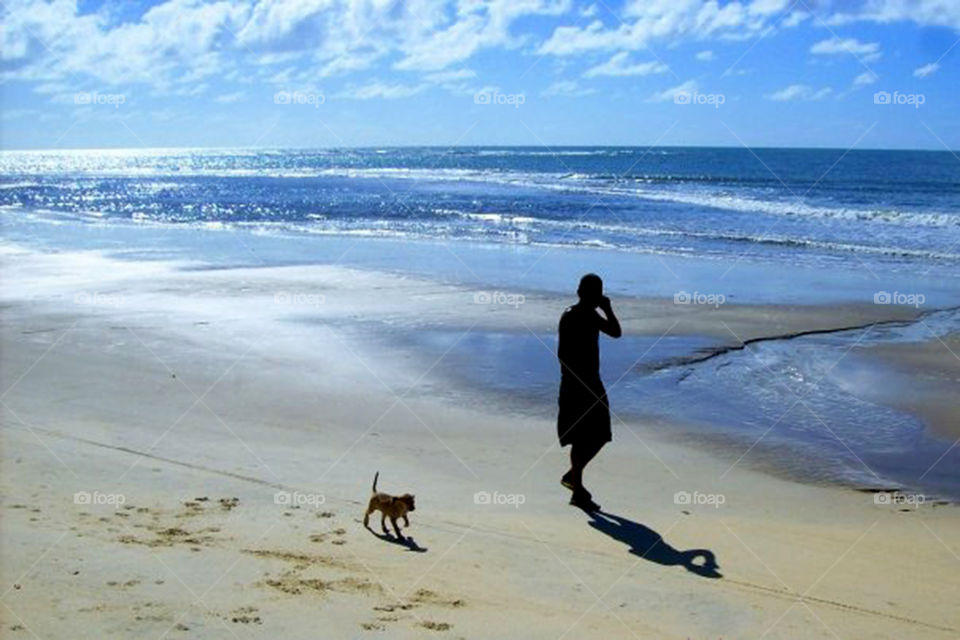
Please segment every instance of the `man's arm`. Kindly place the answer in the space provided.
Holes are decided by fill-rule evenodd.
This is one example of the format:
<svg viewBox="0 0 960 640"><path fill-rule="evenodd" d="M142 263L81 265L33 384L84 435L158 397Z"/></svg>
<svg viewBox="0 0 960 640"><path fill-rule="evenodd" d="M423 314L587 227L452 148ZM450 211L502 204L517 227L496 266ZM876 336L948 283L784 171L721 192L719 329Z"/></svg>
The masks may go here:
<svg viewBox="0 0 960 640"><path fill-rule="evenodd" d="M609 298L603 296L598 306L605 316L600 319L600 323L599 327L601 331L614 338L619 338L622 334L622 330L619 322L612 308Z"/></svg>

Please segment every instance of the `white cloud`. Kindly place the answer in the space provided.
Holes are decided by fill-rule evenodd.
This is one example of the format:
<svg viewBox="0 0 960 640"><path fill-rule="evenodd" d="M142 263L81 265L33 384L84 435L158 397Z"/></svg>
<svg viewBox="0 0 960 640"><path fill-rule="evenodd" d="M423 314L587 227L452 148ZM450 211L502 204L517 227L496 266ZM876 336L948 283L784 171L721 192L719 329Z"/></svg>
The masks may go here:
<svg viewBox="0 0 960 640"><path fill-rule="evenodd" d="M781 26L789 29L798 25L809 18L810 18L810 14L804 11L793 11L781 22Z"/></svg>
<svg viewBox="0 0 960 640"><path fill-rule="evenodd" d="M777 13L782 11L792 4L791 0L754 0L748 7L750 14L764 15Z"/></svg>
<svg viewBox="0 0 960 640"><path fill-rule="evenodd" d="M589 76L638 76L663 72L663 63L630 61L629 55L658 40L668 45L697 42L697 61L712 60L711 41L750 38L813 20L811 15L790 0L624 0L615 18L601 2L574 4L572 0L260 0L149 0L156 4L143 10L142 3L125 3L122 21L109 2L92 12L91 3L78 0L4 0L0 5L0 58L3 62L1 81L23 81L44 100L54 86L58 92L83 90L91 86L127 90L130 85L145 84L144 95L197 95L216 78L226 79L233 87L251 84L311 85L320 78L374 72L381 77L392 68L425 74L422 80L370 85L371 77L356 78L357 85L380 86L382 98L420 87L419 81L462 91L469 72L462 66L477 55L490 50L518 50L560 56L604 52L612 58L587 70ZM833 24L907 22L960 28L960 3L955 0L848 0L816 4L820 17ZM882 56L879 43L836 37L815 43L810 53L819 56L853 53L866 62ZM934 62L913 72L919 79L938 72ZM533 40L552 23L541 43ZM217 100L217 92L207 92L210 101Z"/></svg>
<svg viewBox="0 0 960 640"><path fill-rule="evenodd" d="M513 47L519 45L520 40L510 34L510 26L516 19L531 15L557 15L567 12L570 8L569 0L491 0L487 3L465 2L458 5L455 21L419 38L407 40L404 49L405 57L393 66L399 70L441 70L467 59L484 48L500 46Z"/></svg>
<svg viewBox="0 0 960 640"><path fill-rule="evenodd" d="M937 62L933 62L922 66L918 68L913 71L913 76L919 78L925 78L935 73L940 67L940 66Z"/></svg>
<svg viewBox="0 0 960 640"><path fill-rule="evenodd" d="M476 76L475 72L469 69L460 69L458 70L446 71L427 74L424 77L425 80L440 84L449 83L472 78Z"/></svg>
<svg viewBox="0 0 960 640"><path fill-rule="evenodd" d="M421 92L430 86L426 84L413 85L393 84L386 84L378 81L361 86L353 86L337 94L336 97L347 99L365 100L378 98L385 99L396 99L409 97Z"/></svg>
<svg viewBox="0 0 960 640"><path fill-rule="evenodd" d="M616 54L606 62L591 68L584 73L584 77L609 76L642 76L668 72L668 67L660 61L651 61L633 64L628 61L629 52L621 52Z"/></svg>
<svg viewBox="0 0 960 640"><path fill-rule="evenodd" d="M9 120L39 115L40 112L29 109L5 109L0 112L0 119Z"/></svg>
<svg viewBox="0 0 960 640"><path fill-rule="evenodd" d="M852 55L865 61L873 61L879 59L882 54L878 43L867 43L861 42L855 38L842 38L835 36L834 37L820 41L811 46L810 53L816 55L841 55L845 54Z"/></svg>
<svg viewBox="0 0 960 640"><path fill-rule="evenodd" d="M765 96L769 100L780 102L795 101L817 101L826 97L832 93L832 89L828 87L816 90L807 85L801 84L795 84Z"/></svg>
<svg viewBox="0 0 960 640"><path fill-rule="evenodd" d="M855 89L875 83L879 77L878 75L871 71L867 71L862 73L855 78L853 82L852 88Z"/></svg>
<svg viewBox="0 0 960 640"><path fill-rule="evenodd" d="M295 67L287 76L300 81L367 70L390 56L398 57L397 69L440 71L460 62L489 47L518 47L527 36L511 32L517 20L532 15L561 15L571 9L571 0L492 0L483 3L466 0L405 0L401 3L381 0L164 0L139 15L119 23L109 19L107 11L81 14L77 0L6 0L1 8L4 26L0 33L0 57L4 62L4 77L44 83L86 74L108 84L147 82L158 92L172 92L178 85L194 83L216 75L226 76L243 67L246 76L266 80L278 72L272 65Z"/></svg>
<svg viewBox="0 0 960 640"><path fill-rule="evenodd" d="M552 96L577 97L588 95L595 93L595 90L590 88L581 88L576 81L572 81L568 80L555 82L542 92L542 95L547 97Z"/></svg>
<svg viewBox="0 0 960 640"><path fill-rule="evenodd" d="M539 53L561 56L572 55L589 51L619 50L624 51L644 49L650 40L686 37L697 39L716 37L728 39L748 38L767 31L775 17L776 7L786 5L780 0L756 0L752 3L730 2L721 6L717 0L698 1L692 0L628 0L622 12L623 22L612 28L607 28L601 20L595 20L586 26L561 26L555 29L550 38L539 47Z"/></svg>
<svg viewBox="0 0 960 640"><path fill-rule="evenodd" d="M237 102L243 99L246 95L246 93L242 91L231 93L217 96L214 100L219 103L228 104Z"/></svg>
<svg viewBox="0 0 960 640"><path fill-rule="evenodd" d="M907 21L926 26L946 26L960 31L960 4L952 0L868 0L860 3L858 8L835 14L827 18L828 24L839 25L860 22L874 22L884 24ZM847 9L848 5L840 5Z"/></svg>
<svg viewBox="0 0 960 640"><path fill-rule="evenodd" d="M690 94L694 93L698 87L697 83L693 80L689 80L681 84L653 94L648 98L647 102L673 102L676 96L681 93Z"/></svg>

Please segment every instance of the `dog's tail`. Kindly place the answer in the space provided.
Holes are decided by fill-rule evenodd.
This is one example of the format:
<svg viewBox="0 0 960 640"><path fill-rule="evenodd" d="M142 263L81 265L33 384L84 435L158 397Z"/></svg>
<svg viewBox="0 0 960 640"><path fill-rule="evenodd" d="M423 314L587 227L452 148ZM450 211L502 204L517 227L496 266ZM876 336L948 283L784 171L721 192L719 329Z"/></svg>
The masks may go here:
<svg viewBox="0 0 960 640"><path fill-rule="evenodd" d="M376 471L372 487L372 492L375 493L377 492L377 482L379 474L379 471Z"/></svg>

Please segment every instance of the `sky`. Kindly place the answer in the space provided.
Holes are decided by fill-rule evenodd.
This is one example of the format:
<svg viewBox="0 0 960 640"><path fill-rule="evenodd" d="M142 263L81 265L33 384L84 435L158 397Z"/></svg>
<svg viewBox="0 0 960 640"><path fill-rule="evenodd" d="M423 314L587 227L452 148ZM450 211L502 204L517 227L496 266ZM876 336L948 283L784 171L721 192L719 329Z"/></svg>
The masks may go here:
<svg viewBox="0 0 960 640"><path fill-rule="evenodd" d="M0 5L0 147L7 149L150 147L322 147L418 145L701 145L708 146L960 149L960 0L609 0L580 2L573 0L121 0L4 0Z"/></svg>

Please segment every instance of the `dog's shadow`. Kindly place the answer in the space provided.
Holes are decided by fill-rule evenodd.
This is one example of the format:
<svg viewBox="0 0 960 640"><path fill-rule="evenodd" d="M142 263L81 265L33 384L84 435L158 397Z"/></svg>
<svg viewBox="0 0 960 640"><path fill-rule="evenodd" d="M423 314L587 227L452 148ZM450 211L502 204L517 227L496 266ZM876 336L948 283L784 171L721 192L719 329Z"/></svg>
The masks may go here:
<svg viewBox="0 0 960 640"><path fill-rule="evenodd" d="M425 547L421 547L411 536L407 536L398 539L396 536L384 533L380 533L369 527L365 527L369 532L379 539L392 544L404 547L409 551L419 553L423 553L429 550Z"/></svg>
<svg viewBox="0 0 960 640"><path fill-rule="evenodd" d="M706 578L722 578L714 553L708 549L693 549L682 551L676 549L664 541L661 535L644 525L611 513L598 511L587 512L591 519L588 524L595 529L629 546L630 553L655 563L668 566L682 566L688 571ZM697 562L701 557L703 562Z"/></svg>

